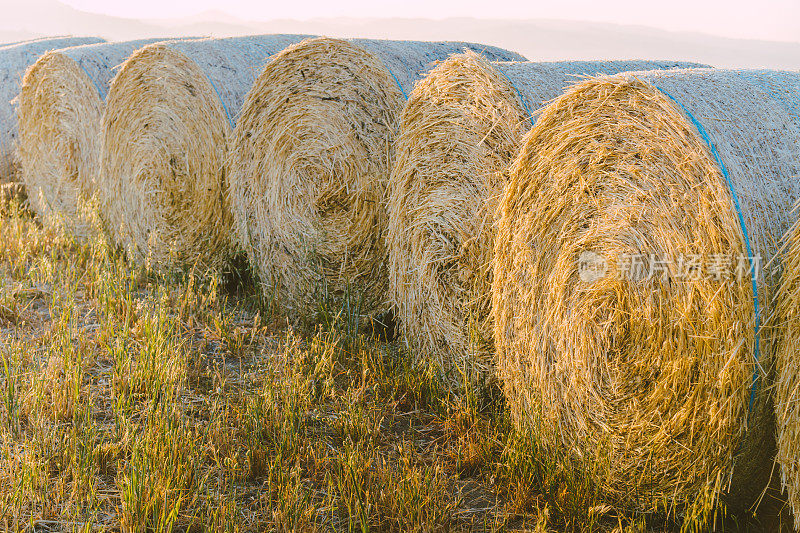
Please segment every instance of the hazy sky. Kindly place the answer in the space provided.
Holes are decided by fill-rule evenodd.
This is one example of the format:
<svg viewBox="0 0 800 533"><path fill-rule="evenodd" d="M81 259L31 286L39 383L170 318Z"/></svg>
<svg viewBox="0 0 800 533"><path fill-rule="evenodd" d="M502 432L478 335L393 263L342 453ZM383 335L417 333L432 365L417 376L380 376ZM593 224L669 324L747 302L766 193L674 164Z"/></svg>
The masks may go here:
<svg viewBox="0 0 800 533"><path fill-rule="evenodd" d="M246 20L265 20L281 18L304 19L322 17L413 17L444 18L454 16L465 16L483 18L540 18L583 20L646 25L671 30L688 30L741 38L754 38L800 42L800 0L538 0L518 1L496 0L412 0L394 1L362 0L283 0L279 2L241 0L61 0L70 5L83 10L136 18L168 18L188 16L209 10L222 11Z"/></svg>

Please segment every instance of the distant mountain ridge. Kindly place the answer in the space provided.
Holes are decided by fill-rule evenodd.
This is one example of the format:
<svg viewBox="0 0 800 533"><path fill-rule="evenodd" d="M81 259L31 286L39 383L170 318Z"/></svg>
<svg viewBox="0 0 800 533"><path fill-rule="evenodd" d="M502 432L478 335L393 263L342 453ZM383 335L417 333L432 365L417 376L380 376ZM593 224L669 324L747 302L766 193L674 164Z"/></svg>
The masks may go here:
<svg viewBox="0 0 800 533"><path fill-rule="evenodd" d="M488 20L469 18L457 18L441 20L419 19L365 19L343 18L300 20L244 21L228 14L212 11L182 19L137 20L80 11L55 0L3 0L5 17L0 22L0 43L53 34L96 35L114 40L121 40L160 36L193 36L202 35L225 36L259 33L301 33L345 37L433 40L460 40L486 43L517 51L532 60L657 58L695 61L722 67L800 69L800 43L725 38L698 33L673 32L641 26L557 20Z"/></svg>

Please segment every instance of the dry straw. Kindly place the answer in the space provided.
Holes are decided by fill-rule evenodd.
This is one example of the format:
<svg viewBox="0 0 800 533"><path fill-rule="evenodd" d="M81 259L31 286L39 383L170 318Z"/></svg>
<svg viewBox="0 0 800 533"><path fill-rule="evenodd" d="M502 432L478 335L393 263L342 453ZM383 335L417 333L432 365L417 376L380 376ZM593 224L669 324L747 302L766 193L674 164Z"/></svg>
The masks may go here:
<svg viewBox="0 0 800 533"><path fill-rule="evenodd" d="M775 405L777 436L777 461L780 466L782 484L786 489L789 501L795 520L795 528L800 531L800 363L797 356L798 349L797 344L800 337L800 226L795 226L789 234L783 262L784 270L779 296L778 315L781 326L781 341L778 347L776 361L776 394Z"/></svg>
<svg viewBox="0 0 800 533"><path fill-rule="evenodd" d="M800 122L787 112L787 101L797 101L800 74L765 71L722 71L701 69L628 74L589 80L573 88L544 110L511 168L509 185L500 203L494 262L493 309L498 368L515 420L521 424L540 424L542 442L566 450L578 465L594 465L587 475L619 506L646 511L692 504L691 512L723 495L734 509L754 503L767 484L774 452L774 423L770 389L776 344L772 321L779 260L775 257L779 240L790 224L792 203L800 197ZM753 262L763 270L753 283Z"/></svg>
<svg viewBox="0 0 800 533"><path fill-rule="evenodd" d="M388 307L385 251L383 231L386 225L385 190L400 112L415 82L439 61L468 47L494 60L518 60L522 57L504 50L469 43L354 40L319 38L288 48L267 66L249 95L236 130L229 166L232 205L238 237L266 288L290 315L305 310L319 300L320 294L342 298L348 293L358 298L362 315L376 315Z"/></svg>
<svg viewBox="0 0 800 533"><path fill-rule="evenodd" d="M0 217L6 216L13 211L14 204L22 206L27 198L26 192L23 185L21 183L12 182L8 183L0 183Z"/></svg>
<svg viewBox="0 0 800 533"><path fill-rule="evenodd" d="M776 393L777 461L780 466L782 484L787 492L790 505L795 518L795 528L800 531L800 358L798 358L798 339L800 339L800 224L796 224L786 236L785 249L782 255L783 276L778 298L777 322L780 326L781 341L778 346L776 362ZM790 112L794 122L800 125L800 99L795 96L794 105ZM800 94L800 86L796 92ZM799 175L796 170L795 179Z"/></svg>
<svg viewBox="0 0 800 533"><path fill-rule="evenodd" d="M18 132L16 110L14 103L20 92L23 76L27 68L34 63L44 53L50 50L86 44L103 42L103 39L91 37L60 37L39 39L7 45L0 47L0 183L17 180L17 172L16 149Z"/></svg>
<svg viewBox="0 0 800 533"><path fill-rule="evenodd" d="M638 70L685 68L698 65L665 61L561 62L553 63L518 62L492 63L471 52L455 55L443 62L415 87L401 117L401 129L395 147L395 159L389 182L387 241L390 291L405 340L416 347L419 354L432 357L447 371L467 365L478 371L489 368L492 360L491 288L490 260L494 251L493 226L495 209L506 181L504 171L518 151L522 137L530 128L534 113L582 76Z"/></svg>
<svg viewBox="0 0 800 533"><path fill-rule="evenodd" d="M112 234L133 260L163 269L222 266L230 253L231 218L225 198L224 160L229 136L246 94L263 66L272 55L304 37L293 35L265 35L235 38L177 41L147 45L126 61L112 83L103 120L104 139L101 158L102 186L107 197L102 210Z"/></svg>
<svg viewBox="0 0 800 533"><path fill-rule="evenodd" d="M31 206L42 219L62 224L78 237L88 236L91 231L91 220L82 214L87 199L100 192L96 183L99 171L101 121L105 98L115 69L136 50L159 39L148 39L136 41L86 45L47 52L26 71L19 100L19 156L22 178L27 188Z"/></svg>

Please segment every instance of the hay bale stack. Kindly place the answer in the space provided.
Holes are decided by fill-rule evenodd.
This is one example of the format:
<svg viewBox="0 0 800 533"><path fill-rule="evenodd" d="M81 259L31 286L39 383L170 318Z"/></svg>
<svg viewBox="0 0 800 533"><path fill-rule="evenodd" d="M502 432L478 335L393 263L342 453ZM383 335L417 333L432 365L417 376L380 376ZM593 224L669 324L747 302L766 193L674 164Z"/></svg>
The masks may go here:
<svg viewBox="0 0 800 533"><path fill-rule="evenodd" d="M32 209L43 219L63 223L75 236L84 237L90 234L92 223L80 214L79 205L100 191L95 183L100 172L99 165L101 136L100 131L104 103L115 69L136 50L161 39L147 39L118 43L106 43L86 45L47 52L25 73L19 100L19 157L22 179L27 188Z"/></svg>
<svg viewBox="0 0 800 533"><path fill-rule="evenodd" d="M800 73L766 71L697 70L634 73L591 79L574 87L544 110L510 169L510 181L499 207L494 263L493 310L498 370L516 422L538 426L542 442L568 452L578 467L592 465L585 473L617 506L644 511L689 505L691 514L722 495L733 509L751 505L767 485L774 453L774 423L770 390L776 344L772 323L775 290L779 277L778 241L790 225L792 205L800 196L800 122L787 106L800 98ZM760 264L761 273L754 278L751 268Z"/></svg>
<svg viewBox="0 0 800 533"><path fill-rule="evenodd" d="M228 139L246 94L262 67L272 55L305 37L294 35L266 35L235 38L194 40L152 44L141 49L126 61L112 83L103 120L104 140L101 159L103 187L109 197L102 210L111 233L135 262L150 261L153 266L165 269L199 266L212 268L225 264L230 251L230 216L224 193L224 163Z"/></svg>
<svg viewBox="0 0 800 533"><path fill-rule="evenodd" d="M521 56L501 49L468 43L319 39L305 41L282 52L267 66L248 97L234 136L229 168L232 207L236 221L237 234L263 284L291 316L314 306L322 294L340 299L349 294L359 299L362 315L376 315L388 307L384 238L383 231L386 225L385 196L393 142L401 110L414 84L438 61L467 48L481 53L491 60L518 60Z"/></svg>
<svg viewBox="0 0 800 533"><path fill-rule="evenodd" d="M91 37L60 37L39 39L17 43L0 47L0 182L15 181L17 177L16 155L17 133L17 119L15 106L13 102L19 95L23 76L27 68L35 62L45 51L85 44L105 42L103 39Z"/></svg>
<svg viewBox="0 0 800 533"><path fill-rule="evenodd" d="M426 357L431 357L447 372L467 365L478 371L490 369L492 356L491 291L491 259L494 249L493 233L494 213L507 178L503 172L518 152L523 135L531 128L532 114L584 75L614 74L626 71L683 68L700 65L662 61L562 62L551 63L519 62L491 63L474 53L454 55L436 68L415 87L401 117L401 129L395 147L395 160L389 182L387 245L389 256L389 288L405 340Z"/></svg>

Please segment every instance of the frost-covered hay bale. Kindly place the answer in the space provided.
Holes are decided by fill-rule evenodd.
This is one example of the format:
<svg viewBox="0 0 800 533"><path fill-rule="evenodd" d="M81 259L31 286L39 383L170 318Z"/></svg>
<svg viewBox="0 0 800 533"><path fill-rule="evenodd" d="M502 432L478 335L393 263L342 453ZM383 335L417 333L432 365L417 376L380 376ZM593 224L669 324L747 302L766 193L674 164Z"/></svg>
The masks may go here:
<svg viewBox="0 0 800 533"><path fill-rule="evenodd" d="M790 111L800 97L800 73L767 71L694 70L637 73L591 79L571 89L543 111L510 169L510 181L500 205L494 260L493 304L498 370L516 422L539 427L541 442L565 452L580 465L593 465L585 473L615 505L645 511L690 505L689 513L722 496L733 509L752 505L766 487L774 457L774 416L771 393L775 357L774 300L779 274L778 242L796 216L791 207L800 196L800 120Z"/></svg>
<svg viewBox="0 0 800 533"><path fill-rule="evenodd" d="M395 145L395 159L389 182L389 219L387 235L390 292L405 340L416 347L418 354L432 357L446 372L467 364L479 371L491 367L492 350L491 297L491 259L494 249L494 212L507 179L504 171L519 151L521 139L531 126L534 113L582 76L638 70L685 68L698 65L666 61L557 62L553 63L519 62L491 63L473 52L451 56L416 86L401 116L401 130Z"/></svg>
<svg viewBox="0 0 800 533"><path fill-rule="evenodd" d="M103 42L103 39L92 37L60 37L39 39L17 43L0 47L0 182L16 180L17 176L17 166L15 153L17 144L17 123L16 108L13 102L19 96L23 76L27 68L34 63L44 53L48 51L68 47Z"/></svg>
<svg viewBox="0 0 800 533"><path fill-rule="evenodd" d="M400 112L415 82L439 61L466 48L482 53L491 60L518 60L521 56L504 50L470 43L319 39L307 40L280 53L264 70L249 95L235 133L229 167L232 207L236 221L237 234L267 291L273 292L284 309L292 315L314 306L322 294L342 299L347 293L359 299L362 315L375 315L388 308L384 230L386 226L385 190Z"/></svg>
<svg viewBox="0 0 800 533"><path fill-rule="evenodd" d="M64 224L75 236L84 237L90 234L93 223L82 213L84 203L99 191L96 181L100 172L99 166L101 135L100 129L104 103L115 69L136 50L159 39L148 39L118 43L106 43L86 45L47 52L26 71L19 100L19 157L22 179L27 188L31 206L41 219Z"/></svg>
<svg viewBox="0 0 800 533"><path fill-rule="evenodd" d="M126 61L112 83L103 120L104 141L101 155L102 184L107 200L102 209L111 233L135 262L149 261L157 268L217 267L226 263L231 249L231 219L226 200L224 163L229 136L246 94L263 66L273 54L305 37L295 35L266 35L235 38L191 40L152 44L141 49Z"/></svg>

